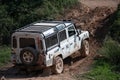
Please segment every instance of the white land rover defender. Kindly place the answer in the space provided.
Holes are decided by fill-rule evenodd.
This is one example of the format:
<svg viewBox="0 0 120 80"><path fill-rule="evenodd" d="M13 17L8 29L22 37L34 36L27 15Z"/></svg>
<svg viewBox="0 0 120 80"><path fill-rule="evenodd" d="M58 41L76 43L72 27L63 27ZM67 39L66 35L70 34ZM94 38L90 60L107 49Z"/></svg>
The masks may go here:
<svg viewBox="0 0 120 80"><path fill-rule="evenodd" d="M38 21L21 28L15 31L12 35L12 48L11 55L12 63L19 66L23 66L28 68L33 67L38 67L39 65L39 68L48 67L52 67L53 71L56 73L62 73L63 69L63 59L73 54L78 50L80 50L81 55L84 57L88 55L89 55L89 42L88 44L89 36L89 32L87 31L83 31L79 29L76 29L76 26L71 22L73 21Z"/></svg>

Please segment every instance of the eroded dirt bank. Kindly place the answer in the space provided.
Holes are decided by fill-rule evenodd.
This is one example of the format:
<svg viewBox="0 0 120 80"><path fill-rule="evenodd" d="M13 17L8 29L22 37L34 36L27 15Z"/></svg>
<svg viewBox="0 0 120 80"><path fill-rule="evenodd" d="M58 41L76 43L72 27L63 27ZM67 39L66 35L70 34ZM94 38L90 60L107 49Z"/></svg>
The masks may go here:
<svg viewBox="0 0 120 80"><path fill-rule="evenodd" d="M70 9L65 10L65 12L61 14L61 15L56 18L57 20L64 19L70 19L74 21L78 27L76 28L80 28L84 30L88 30L90 33L90 56L87 57L83 59L74 59L74 63L71 66L67 64L65 64L65 68L64 73L57 75L42 76L41 71L35 72L31 72L31 74L23 74L25 73L19 74L14 68L11 68L11 65L8 66L0 70L0 77L4 76L9 80L74 80L76 79L72 76L78 73L81 74L83 74L87 72L91 69L91 64L92 64L94 60L94 56L95 56L97 52L96 52L100 47L104 39L108 29L108 25L107 20L108 22L109 18L116 9L119 2L119 0L99 0L101 1L95 0L81 0L78 4Z"/></svg>

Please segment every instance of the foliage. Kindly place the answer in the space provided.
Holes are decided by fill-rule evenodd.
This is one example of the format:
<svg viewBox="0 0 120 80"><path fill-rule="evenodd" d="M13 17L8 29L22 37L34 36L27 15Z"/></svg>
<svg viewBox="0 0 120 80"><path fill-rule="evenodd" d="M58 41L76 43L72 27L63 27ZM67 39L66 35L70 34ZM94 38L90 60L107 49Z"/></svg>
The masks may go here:
<svg viewBox="0 0 120 80"><path fill-rule="evenodd" d="M10 61L10 48L6 46L0 46L0 66L2 66Z"/></svg>
<svg viewBox="0 0 120 80"><path fill-rule="evenodd" d="M0 0L0 44L8 44L10 41L10 37L12 32L16 29L24 26L32 22L43 19L49 19L57 17L55 15L59 14L59 13L63 12L64 8L66 8L70 7L76 3L77 3L77 0L51 0L53 1L49 0Z"/></svg>
<svg viewBox="0 0 120 80"><path fill-rule="evenodd" d="M120 47L119 43L110 39L106 41L105 40L103 47L101 48L99 52L107 59L108 59L109 62L113 65L120 65ZM120 72L120 69L119 70Z"/></svg>
<svg viewBox="0 0 120 80"><path fill-rule="evenodd" d="M89 72L81 76L78 75L76 76L77 80L119 80L120 78L120 73L116 73L111 70L111 68L112 66L107 63L103 61L103 63L100 59L100 62L98 59L95 63L94 68ZM81 79L82 78L84 79Z"/></svg>
<svg viewBox="0 0 120 80"><path fill-rule="evenodd" d="M120 43L120 6L119 4L118 9L115 13L112 19L113 23L111 27L110 28L110 35L112 38Z"/></svg>

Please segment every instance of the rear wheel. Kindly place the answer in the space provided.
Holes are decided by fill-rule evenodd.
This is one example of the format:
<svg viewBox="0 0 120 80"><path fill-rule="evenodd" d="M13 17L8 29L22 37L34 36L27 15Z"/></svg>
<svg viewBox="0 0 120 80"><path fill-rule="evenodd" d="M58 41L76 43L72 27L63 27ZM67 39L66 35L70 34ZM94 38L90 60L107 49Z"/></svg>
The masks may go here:
<svg viewBox="0 0 120 80"><path fill-rule="evenodd" d="M89 54L89 44L88 40L84 40L81 47L81 56L84 57L88 56Z"/></svg>
<svg viewBox="0 0 120 80"><path fill-rule="evenodd" d="M64 63L63 65L63 60L60 56L56 56L58 57L55 57L54 62L55 62L53 68L53 73L59 74L63 72L63 67Z"/></svg>
<svg viewBox="0 0 120 80"><path fill-rule="evenodd" d="M37 62L38 58L38 56L36 55L38 55L37 51L33 48L29 47L24 48L21 52L20 57L20 58L23 64L28 65L33 65Z"/></svg>

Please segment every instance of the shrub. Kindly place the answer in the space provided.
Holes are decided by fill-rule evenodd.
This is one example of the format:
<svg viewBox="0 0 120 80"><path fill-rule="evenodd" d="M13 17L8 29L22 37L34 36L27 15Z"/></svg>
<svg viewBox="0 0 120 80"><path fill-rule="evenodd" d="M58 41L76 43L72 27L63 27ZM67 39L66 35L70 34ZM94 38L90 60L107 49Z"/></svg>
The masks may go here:
<svg viewBox="0 0 120 80"><path fill-rule="evenodd" d="M105 41L102 48L99 50L99 54L100 52L104 57L105 58L104 61L111 64L112 65L112 69L115 71L116 71L120 72L120 44L118 42L111 40L113 39L109 39ZM102 61L101 60L101 62L102 62Z"/></svg>
<svg viewBox="0 0 120 80"><path fill-rule="evenodd" d="M96 65L95 66L91 71L81 76L78 75L76 76L78 80L119 80L120 78L120 74L118 73L113 72L111 69L111 67L108 63L102 62L102 64L100 65ZM98 64L96 63L100 61L98 61L95 63ZM81 79L82 78L84 79Z"/></svg>
<svg viewBox="0 0 120 80"><path fill-rule="evenodd" d="M120 43L120 6L119 4L117 11L116 11L111 19L110 23L112 23L111 27L110 28L110 35L112 38Z"/></svg>
<svg viewBox="0 0 120 80"><path fill-rule="evenodd" d="M51 0L53 1L49 0L0 0L0 45L3 44L7 44L11 41L6 41L9 40L10 36L12 32L13 31L17 28L19 28L28 24L35 21L43 19L48 19L55 18L55 15L57 15L61 12L63 12L64 8L67 8L75 4L79 0Z"/></svg>
<svg viewBox="0 0 120 80"><path fill-rule="evenodd" d="M99 54L100 52L108 61L110 63L114 66L117 67L119 66L120 67L120 46L118 42L112 40L112 39L108 39L110 40L105 41L102 48L99 50ZM120 72L120 68L118 68L118 69Z"/></svg>
<svg viewBox="0 0 120 80"><path fill-rule="evenodd" d="M6 46L0 46L0 66L2 66L10 61L10 48Z"/></svg>

